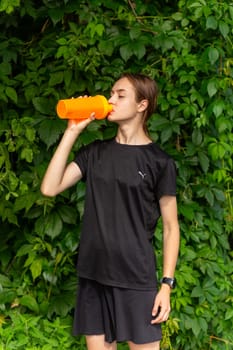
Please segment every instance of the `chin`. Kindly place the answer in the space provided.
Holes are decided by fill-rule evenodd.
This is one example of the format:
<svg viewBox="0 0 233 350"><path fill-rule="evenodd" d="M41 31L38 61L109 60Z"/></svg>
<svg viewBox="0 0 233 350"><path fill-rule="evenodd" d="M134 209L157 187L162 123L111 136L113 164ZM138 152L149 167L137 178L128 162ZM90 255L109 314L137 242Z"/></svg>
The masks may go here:
<svg viewBox="0 0 233 350"><path fill-rule="evenodd" d="M107 119L110 121L115 121L114 117L113 117L111 113L110 115L108 115Z"/></svg>
<svg viewBox="0 0 233 350"><path fill-rule="evenodd" d="M122 121L124 121L124 118L121 118L116 115L114 117L114 114L110 114L107 118L108 120L112 122L119 123Z"/></svg>

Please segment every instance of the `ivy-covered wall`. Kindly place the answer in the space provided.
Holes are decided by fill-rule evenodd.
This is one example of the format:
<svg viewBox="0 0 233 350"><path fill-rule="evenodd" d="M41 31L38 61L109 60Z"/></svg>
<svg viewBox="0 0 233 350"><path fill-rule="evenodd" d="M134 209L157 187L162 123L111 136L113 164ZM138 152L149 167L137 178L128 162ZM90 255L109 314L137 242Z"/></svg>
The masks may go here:
<svg viewBox="0 0 233 350"><path fill-rule="evenodd" d="M186 350L233 349L233 265L232 261L233 205L232 201L233 145L233 3L215 0L146 1L138 0L46 0L40 1L0 0L0 9L0 225L0 350L20 349L86 349L83 338L75 339L70 336L76 286L75 262L85 191L82 183L54 199L42 197L39 188L42 177L66 124L57 118L55 109L58 99L73 96L103 94L107 97L114 81L125 71L146 73L158 81L160 89L158 108L149 123L150 136L175 159L178 170L178 198L181 233L181 246L176 275L179 287L172 293L172 311L170 319L163 327L162 349ZM115 134L115 126L104 121L95 121L83 132L73 150L96 139L109 138ZM159 228L154 245L161 260L161 227ZM118 347L122 349L127 347L123 344Z"/></svg>

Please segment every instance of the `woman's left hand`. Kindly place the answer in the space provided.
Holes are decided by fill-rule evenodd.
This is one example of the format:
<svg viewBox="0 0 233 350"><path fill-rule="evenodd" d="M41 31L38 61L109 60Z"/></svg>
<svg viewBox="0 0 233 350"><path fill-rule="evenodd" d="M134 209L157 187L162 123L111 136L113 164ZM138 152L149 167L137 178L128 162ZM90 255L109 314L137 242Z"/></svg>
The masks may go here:
<svg viewBox="0 0 233 350"><path fill-rule="evenodd" d="M170 286L166 285L167 284L162 284L161 288L157 295L155 299L154 304L152 311L152 317L151 324L156 324L161 323L167 321L168 318L171 310L170 301L170 295L171 291Z"/></svg>

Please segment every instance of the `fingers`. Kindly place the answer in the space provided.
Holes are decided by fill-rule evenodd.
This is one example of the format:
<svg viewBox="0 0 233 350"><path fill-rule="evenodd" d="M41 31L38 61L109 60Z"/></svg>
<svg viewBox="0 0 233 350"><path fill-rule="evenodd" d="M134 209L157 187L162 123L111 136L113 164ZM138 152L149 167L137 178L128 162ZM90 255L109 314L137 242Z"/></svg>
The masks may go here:
<svg viewBox="0 0 233 350"><path fill-rule="evenodd" d="M85 98L89 96L87 95L81 95L77 97L72 97L74 96L71 97L72 99L77 98Z"/></svg>
<svg viewBox="0 0 233 350"><path fill-rule="evenodd" d="M69 119L68 122L68 128L72 130L77 129L79 129L81 131L92 121L95 119L95 112L92 112L89 117L90 118L85 118ZM89 95L85 95L83 96L79 96L76 98L87 98L88 96ZM76 97L70 97L73 99ZM78 124L78 128L77 126Z"/></svg>
<svg viewBox="0 0 233 350"><path fill-rule="evenodd" d="M68 122L68 128L72 129L70 130L79 129L81 132L85 127L86 129L87 125L91 123L95 118L95 114L94 112L90 114L89 118L81 119L69 119Z"/></svg>
<svg viewBox="0 0 233 350"><path fill-rule="evenodd" d="M152 311L152 317L151 324L155 324L165 322L168 320L170 313L171 310L170 305L166 306L157 306L155 305Z"/></svg>

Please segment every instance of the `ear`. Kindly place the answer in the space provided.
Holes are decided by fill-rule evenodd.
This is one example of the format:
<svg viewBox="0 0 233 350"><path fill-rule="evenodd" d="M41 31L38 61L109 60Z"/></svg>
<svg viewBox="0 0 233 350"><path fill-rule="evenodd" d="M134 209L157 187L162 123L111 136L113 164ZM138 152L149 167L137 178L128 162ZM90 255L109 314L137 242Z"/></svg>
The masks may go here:
<svg viewBox="0 0 233 350"><path fill-rule="evenodd" d="M138 104L138 112L143 112L147 109L148 105L148 100L146 99L141 100Z"/></svg>

